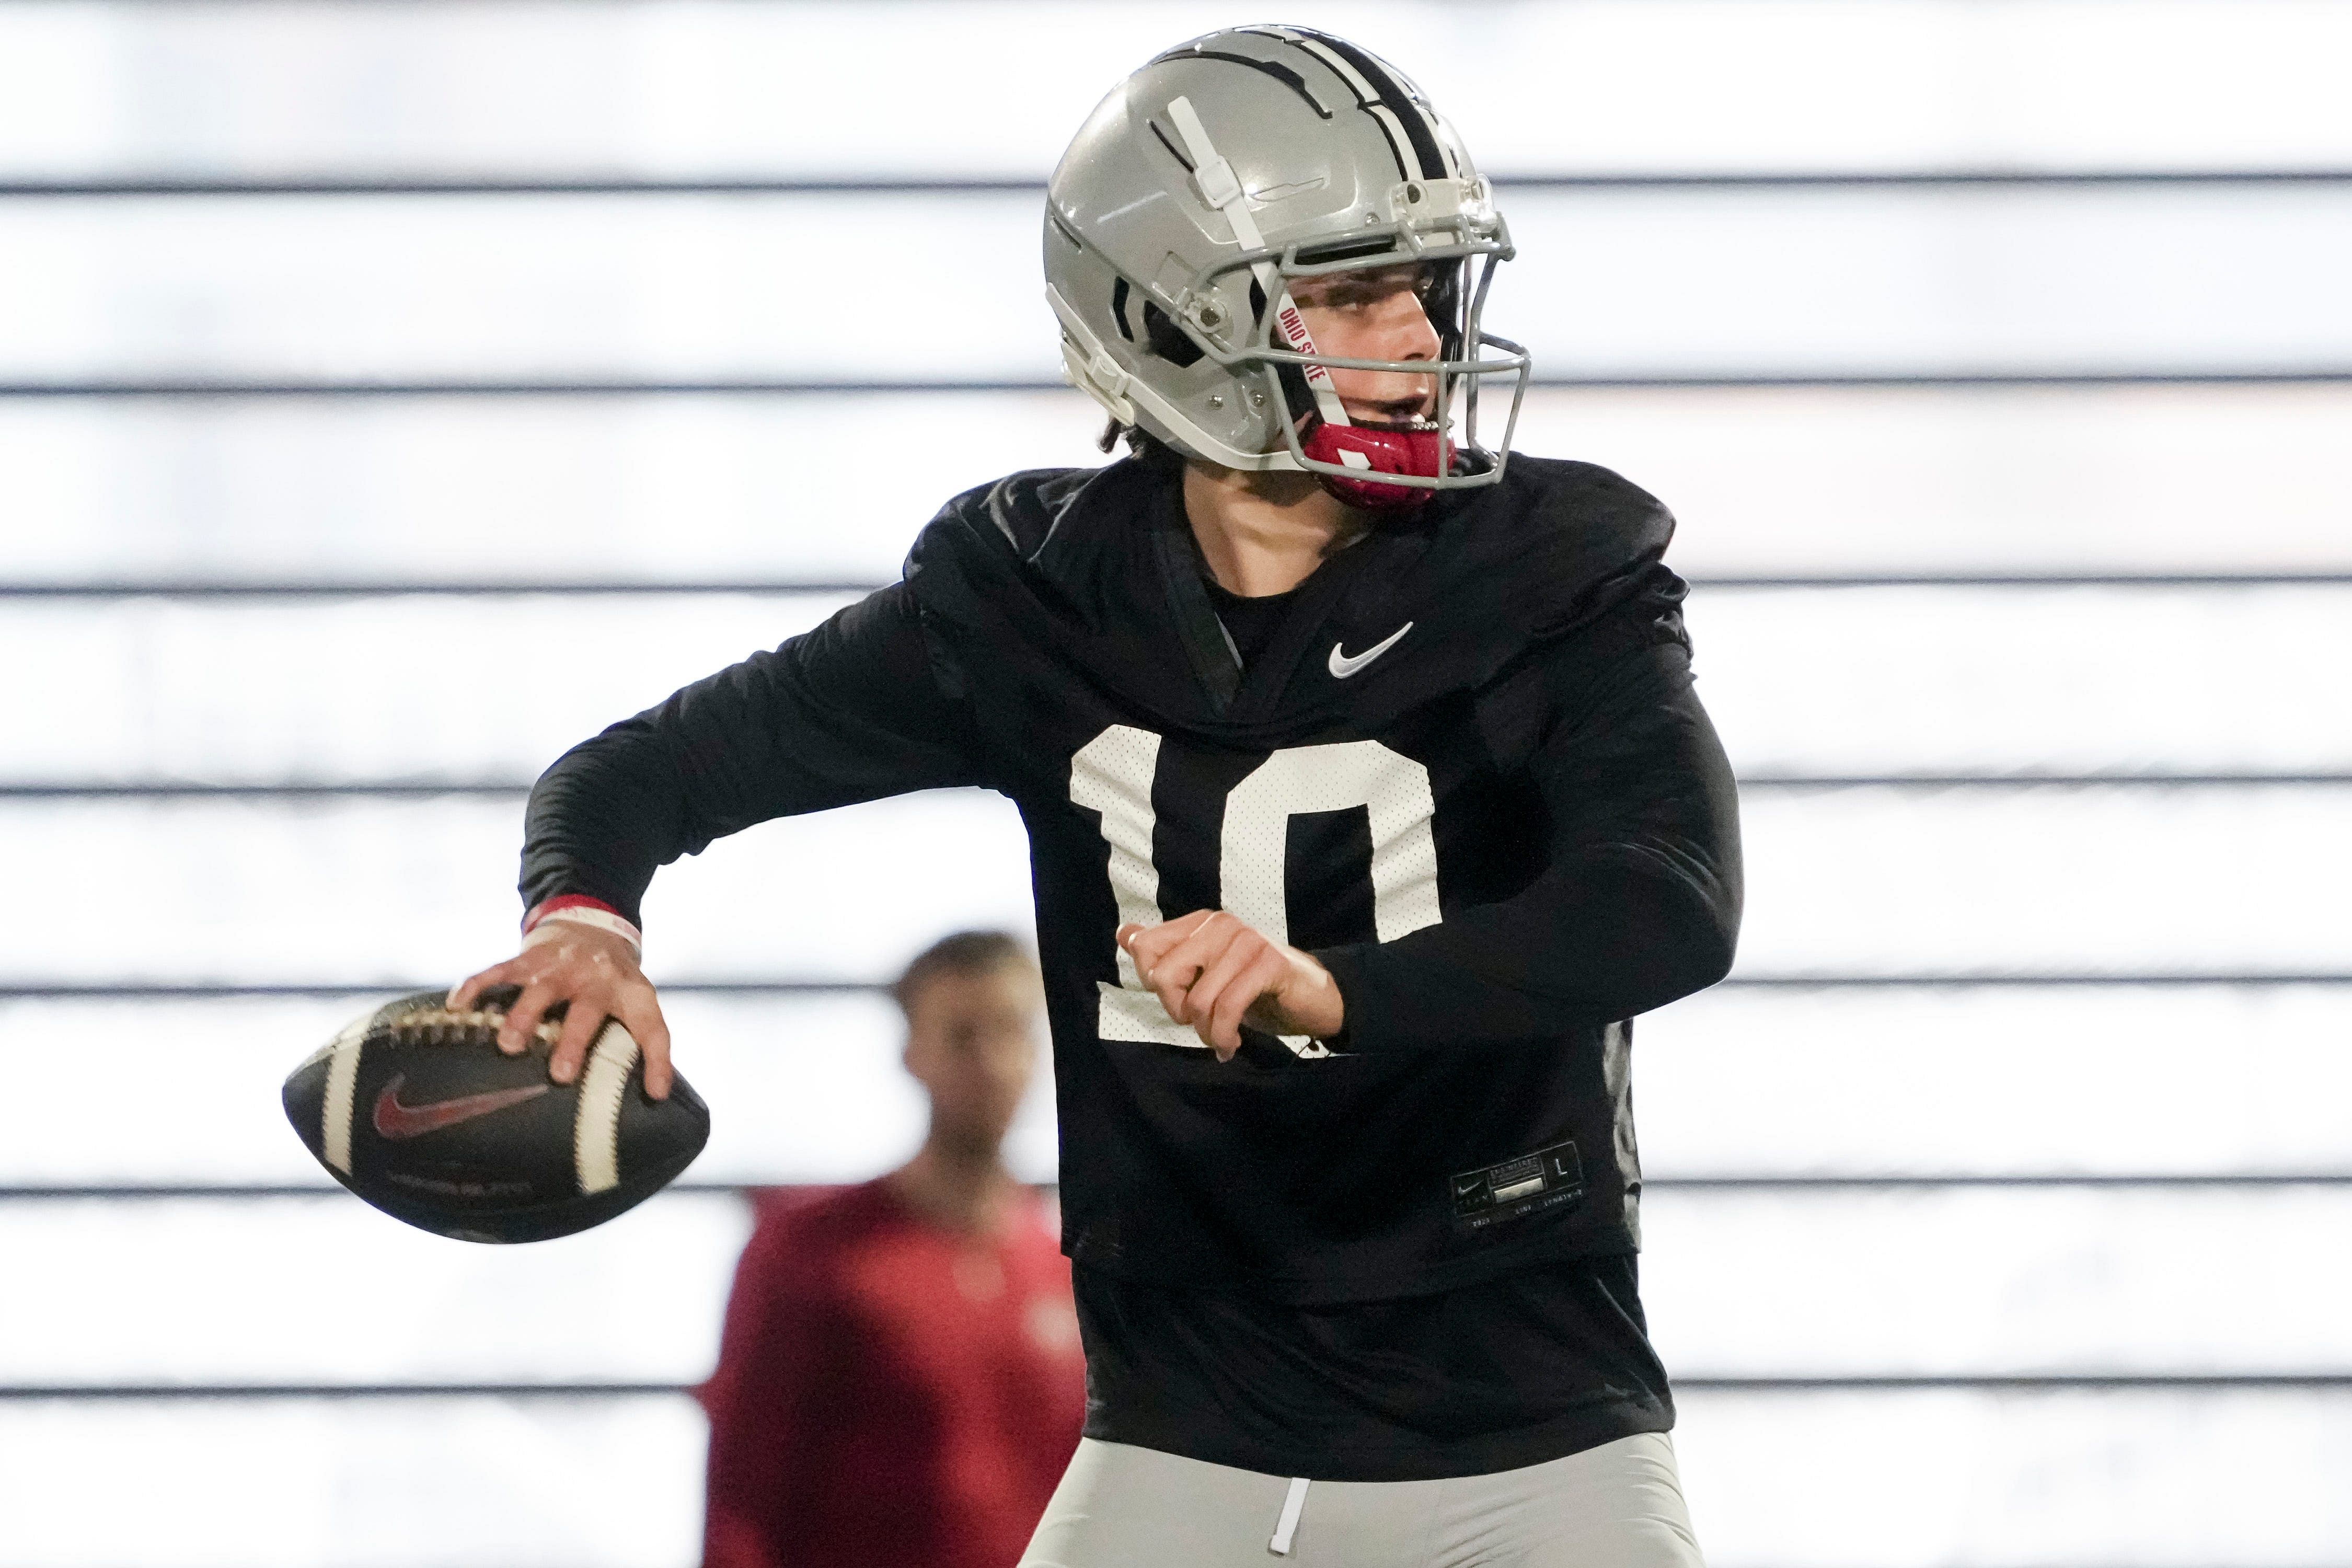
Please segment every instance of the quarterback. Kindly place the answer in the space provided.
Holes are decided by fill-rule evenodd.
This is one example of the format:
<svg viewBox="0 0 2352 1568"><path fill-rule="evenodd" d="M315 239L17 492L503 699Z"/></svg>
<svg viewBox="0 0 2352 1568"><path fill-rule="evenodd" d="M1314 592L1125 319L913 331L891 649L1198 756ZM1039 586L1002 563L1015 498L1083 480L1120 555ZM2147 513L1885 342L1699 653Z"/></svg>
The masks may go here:
<svg viewBox="0 0 2352 1568"><path fill-rule="evenodd" d="M1630 1109L1630 1019L1718 981L1731 965L1741 895L1735 795L1724 753L1695 695L1664 509L1606 469L1508 451L1528 356L1481 325L1488 280L1513 251L1507 224L1452 128L1397 70L1348 41L1303 28L1255 26L1211 34L1153 59L1116 89L1082 129L1051 180L1042 244L1066 363L1130 449L1103 468L1017 472L951 499L915 542L901 582L573 748L534 789L523 851L524 950L458 987L521 984L507 1026L517 1046L554 1000L573 1004L551 1070L567 1079L603 1016L617 1016L646 1048L650 1093L668 1081L668 1037L636 953L638 902L657 867L761 820L930 787L986 787L1014 801L1026 826L1058 1083L1063 1222L1088 1367L1087 1434L1023 1561L1034 1568L1234 1568L1276 1556L1332 1568L1692 1568L1700 1562L1674 1469L1672 1400L1636 1293L1639 1169Z"/></svg>

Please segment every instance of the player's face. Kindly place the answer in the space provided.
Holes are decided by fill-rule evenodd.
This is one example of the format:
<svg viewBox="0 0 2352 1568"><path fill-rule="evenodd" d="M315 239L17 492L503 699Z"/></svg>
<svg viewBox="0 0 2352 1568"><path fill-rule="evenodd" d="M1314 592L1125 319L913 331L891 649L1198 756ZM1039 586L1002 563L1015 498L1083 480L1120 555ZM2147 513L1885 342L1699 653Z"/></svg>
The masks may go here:
<svg viewBox="0 0 2352 1568"><path fill-rule="evenodd" d="M975 1153L993 1153L1015 1113L1034 1073L1043 999L1037 974L1025 964L1003 964L987 970L941 973L926 981L908 1001L907 1068L931 1096L933 1138L948 1140Z"/></svg>
<svg viewBox="0 0 2352 1568"><path fill-rule="evenodd" d="M1433 361L1440 356L1441 341L1426 312L1423 300L1431 280L1429 268L1420 264L1402 265L1293 279L1289 289L1318 352L1335 356L1403 361ZM1365 424L1399 424L1434 416L1436 391L1434 375L1332 368L1329 374L1334 390L1352 420Z"/></svg>

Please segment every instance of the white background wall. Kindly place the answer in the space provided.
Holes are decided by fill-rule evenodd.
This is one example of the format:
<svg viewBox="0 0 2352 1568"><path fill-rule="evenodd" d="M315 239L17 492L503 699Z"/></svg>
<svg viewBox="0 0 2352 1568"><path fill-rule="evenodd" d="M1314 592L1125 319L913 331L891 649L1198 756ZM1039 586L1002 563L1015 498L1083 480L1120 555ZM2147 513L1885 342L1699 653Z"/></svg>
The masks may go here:
<svg viewBox="0 0 2352 1568"><path fill-rule="evenodd" d="M692 981L872 982L950 924L1027 921L1024 845L1002 801L929 796L768 826L663 874L648 904L649 961L717 1129L694 1184L586 1237L499 1252L427 1238L326 1192L276 1110L278 1078L364 1001L489 963L510 945L520 786L570 742L885 581L941 498L1010 468L1092 461L1088 406L1055 386L1031 185L1104 89L1158 48L1235 17L1196 4L0 1L0 1565L676 1565L697 1552L701 1425L681 1395L467 1395L467 1384L688 1384L707 1372L743 1213L727 1183L858 1180L900 1159L920 1132L884 1004L867 993L696 993ZM1751 908L1734 982L1639 1025L1653 1327L1683 1390L1678 1444L1699 1531L1720 1568L2320 1568L2352 1553L2352 703L2351 4L2323 0L1614 0L1608 3L1292 5L1412 69L1497 176L1520 245L1492 315L1538 358L1521 447L1615 466L1676 509L1702 688L1744 777ZM1023 1171L1051 1178L1054 1131L1041 1099L1015 1134ZM467 182L586 189L384 194Z"/></svg>

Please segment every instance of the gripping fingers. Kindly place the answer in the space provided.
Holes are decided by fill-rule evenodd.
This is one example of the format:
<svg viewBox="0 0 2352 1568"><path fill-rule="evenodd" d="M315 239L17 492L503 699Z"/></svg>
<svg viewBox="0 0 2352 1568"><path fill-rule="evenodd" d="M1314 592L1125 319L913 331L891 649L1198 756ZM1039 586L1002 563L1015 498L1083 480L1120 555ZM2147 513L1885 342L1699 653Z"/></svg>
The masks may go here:
<svg viewBox="0 0 2352 1568"><path fill-rule="evenodd" d="M574 1077L607 1017L606 1009L583 996L574 996L567 1011L562 1034L551 1057L550 1078L557 1083L569 1082Z"/></svg>
<svg viewBox="0 0 2352 1568"><path fill-rule="evenodd" d="M556 1084L568 1084L575 1081L593 1044L606 1019L616 1012L598 993L573 995L567 1014L565 1029L549 1060L549 1077ZM575 1020L586 1021L575 1026Z"/></svg>
<svg viewBox="0 0 2352 1568"><path fill-rule="evenodd" d="M1192 993L1203 971L1202 962L1181 952L1164 959L1146 975L1147 983L1155 993L1171 1017L1181 1024L1192 1021L1194 1007Z"/></svg>
<svg viewBox="0 0 2352 1568"><path fill-rule="evenodd" d="M1147 980L1160 994L1171 1017L1180 1023L1197 1024L1205 1017L1217 988L1212 978L1226 966L1238 942L1251 934L1234 917L1214 912L1193 927L1191 933L1170 948L1150 971Z"/></svg>
<svg viewBox="0 0 2352 1568"><path fill-rule="evenodd" d="M513 982L515 976L510 973L520 959L509 960L479 972L462 981L451 989L444 1004L450 1011L461 1011L471 1007L481 993L494 986Z"/></svg>
<svg viewBox="0 0 2352 1568"><path fill-rule="evenodd" d="M1213 910L1197 910L1176 919L1152 925L1129 924L1119 927L1114 936L1118 944L1128 951L1141 973L1149 973L1173 949L1191 937L1217 914Z"/></svg>
<svg viewBox="0 0 2352 1568"><path fill-rule="evenodd" d="M1232 983L1225 985L1216 999L1210 1019L1207 1038L1223 1060L1228 1060L1238 1050L1241 1028L1247 1014L1260 998L1277 986L1288 971L1287 960L1282 951L1269 943L1259 949Z"/></svg>
<svg viewBox="0 0 2352 1568"><path fill-rule="evenodd" d="M512 1005L509 1008L498 1036L499 1048L509 1055L519 1055L525 1050L541 1021L544 1011L559 998L555 989L542 979L532 978L527 983Z"/></svg>
<svg viewBox="0 0 2352 1568"><path fill-rule="evenodd" d="M672 1083L669 1033L654 993L648 985L641 994L633 990L619 1005L619 1017L644 1051L646 1093L656 1101L668 1098Z"/></svg>
<svg viewBox="0 0 2352 1568"><path fill-rule="evenodd" d="M1192 943L1178 928L1179 922L1167 922L1151 928L1124 927L1121 939L1133 961L1139 979L1156 994L1171 1017L1181 1021L1182 996L1201 967L1197 960L1187 961ZM1186 927L1199 923L1187 918Z"/></svg>
<svg viewBox="0 0 2352 1568"><path fill-rule="evenodd" d="M1229 1014L1237 1017L1241 1007L1248 1005L1244 997L1237 1007L1227 1009L1223 1004L1244 975L1264 946L1263 940L1247 928L1236 925L1191 988L1187 999L1189 1016L1180 1020L1191 1023L1202 1041L1223 1054L1238 1047L1238 1036L1228 1029L1220 1034L1217 1019Z"/></svg>

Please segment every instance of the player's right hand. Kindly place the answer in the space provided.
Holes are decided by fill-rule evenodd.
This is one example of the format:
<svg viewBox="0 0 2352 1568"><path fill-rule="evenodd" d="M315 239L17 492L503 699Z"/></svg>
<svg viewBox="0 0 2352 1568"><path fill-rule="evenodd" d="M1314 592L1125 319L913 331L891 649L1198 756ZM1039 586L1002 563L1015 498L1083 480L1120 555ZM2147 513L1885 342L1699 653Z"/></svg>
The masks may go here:
<svg viewBox="0 0 2352 1568"><path fill-rule="evenodd" d="M633 946L619 934L578 922L549 921L539 931L555 930L513 958L467 977L450 991L446 1005L454 1011L470 1007L482 991L505 984L521 987L499 1034L499 1047L510 1055L523 1052L549 1008L560 1001L569 1005L550 1064L550 1079L562 1085L576 1079L590 1047L607 1016L618 1020L644 1050L646 1092L655 1100L667 1098L672 1079L669 1035L654 988L642 973Z"/></svg>

